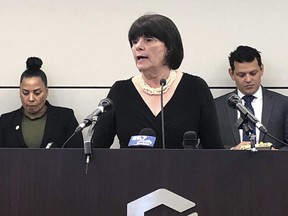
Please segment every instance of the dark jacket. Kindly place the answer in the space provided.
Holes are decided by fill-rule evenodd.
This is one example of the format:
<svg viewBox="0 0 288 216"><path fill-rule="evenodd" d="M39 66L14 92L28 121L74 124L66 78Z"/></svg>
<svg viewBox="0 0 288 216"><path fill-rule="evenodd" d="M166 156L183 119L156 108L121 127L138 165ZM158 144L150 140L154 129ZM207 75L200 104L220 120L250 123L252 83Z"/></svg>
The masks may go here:
<svg viewBox="0 0 288 216"><path fill-rule="evenodd" d="M45 148L48 143L55 143L50 147L61 147L68 138L71 136L78 125L78 123L74 115L73 110L68 108L52 106L48 101L46 102L47 108L47 115L45 129L42 141L40 148ZM21 127L23 112L23 106L20 109L1 115L0 120L0 147L15 148L28 148L24 141L22 132ZM83 137L81 133L78 133L67 143L65 147L74 148L83 147Z"/></svg>
<svg viewBox="0 0 288 216"><path fill-rule="evenodd" d="M275 137L287 143L288 141L288 97L266 89L262 87L263 97L263 103L261 123L265 126L270 134ZM235 125L237 118L237 111L228 106L226 99L230 93L222 96L215 99L215 104L216 106L222 141L225 147L230 147L235 146L240 143L240 137L239 132ZM285 147L282 143L276 141L267 136L260 132L259 142L269 142L273 143L274 147L279 148ZM236 94L236 91L232 92Z"/></svg>

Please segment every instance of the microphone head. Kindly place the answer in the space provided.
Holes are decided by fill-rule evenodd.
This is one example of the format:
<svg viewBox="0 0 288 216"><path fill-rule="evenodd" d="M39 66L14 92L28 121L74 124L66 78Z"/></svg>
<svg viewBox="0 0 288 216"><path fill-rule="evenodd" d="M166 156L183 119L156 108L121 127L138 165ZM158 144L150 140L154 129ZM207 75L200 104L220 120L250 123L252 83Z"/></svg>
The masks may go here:
<svg viewBox="0 0 288 216"><path fill-rule="evenodd" d="M139 133L139 135L133 136L131 137L129 142L128 145L130 147L136 147L141 148L150 147L154 147L154 146L156 139L156 134L154 130L150 128L143 128Z"/></svg>
<svg viewBox="0 0 288 216"><path fill-rule="evenodd" d="M149 128L143 128L139 133L139 135L143 135L152 136L156 137L156 133L153 129Z"/></svg>
<svg viewBox="0 0 288 216"><path fill-rule="evenodd" d="M105 98L100 101L98 106L102 106L104 108L103 111L104 112L105 112L111 109L113 105L113 103L111 99L109 98Z"/></svg>
<svg viewBox="0 0 288 216"><path fill-rule="evenodd" d="M198 148L196 147L197 145L197 136L196 132L192 131L186 131L183 136L183 140L182 145L185 149L190 148Z"/></svg>
<svg viewBox="0 0 288 216"><path fill-rule="evenodd" d="M234 109L236 108L236 104L238 104L241 100L239 96L237 94L233 93L231 94L229 94L226 99L227 102L230 107Z"/></svg>
<svg viewBox="0 0 288 216"><path fill-rule="evenodd" d="M167 85L166 84L166 80L165 79L161 79L160 81L160 85L163 86Z"/></svg>

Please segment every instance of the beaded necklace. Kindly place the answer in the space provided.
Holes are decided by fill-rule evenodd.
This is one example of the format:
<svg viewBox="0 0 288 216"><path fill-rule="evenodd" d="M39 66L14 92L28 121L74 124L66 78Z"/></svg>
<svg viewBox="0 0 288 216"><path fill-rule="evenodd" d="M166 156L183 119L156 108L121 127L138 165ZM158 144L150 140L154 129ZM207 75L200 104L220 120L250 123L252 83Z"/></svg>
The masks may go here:
<svg viewBox="0 0 288 216"><path fill-rule="evenodd" d="M161 93L161 86L156 88L151 87L143 80L142 73L139 77L139 83L141 87L147 94L154 95L160 95ZM164 86L163 87L163 93L164 93L170 88L172 84L175 80L177 75L175 70L174 70L170 72L169 76L166 81L166 85Z"/></svg>

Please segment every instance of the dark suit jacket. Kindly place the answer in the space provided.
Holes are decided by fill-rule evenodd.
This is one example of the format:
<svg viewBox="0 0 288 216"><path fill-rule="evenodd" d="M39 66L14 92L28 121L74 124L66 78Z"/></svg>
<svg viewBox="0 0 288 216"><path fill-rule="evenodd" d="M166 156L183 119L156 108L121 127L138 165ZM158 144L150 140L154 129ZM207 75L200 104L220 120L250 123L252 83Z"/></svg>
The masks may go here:
<svg viewBox="0 0 288 216"><path fill-rule="evenodd" d="M43 137L42 142L40 147L45 148L49 142L55 142L51 147L61 147L68 138L72 135L78 124L73 111L74 110L66 108L53 106L46 102L47 108L47 115L45 128ZM27 145L25 144L21 128L22 117L23 115L23 106L20 109L1 115L0 120L0 147L15 148L27 148ZM74 136L66 145L65 147L77 148L78 147L83 147L83 138L81 133Z"/></svg>
<svg viewBox="0 0 288 216"><path fill-rule="evenodd" d="M262 117L261 122L267 129L270 134L275 137L287 143L288 141L288 97L268 90L262 87L263 93L263 102ZM226 99L229 93L215 99L215 104L216 106L222 141L226 148L230 147L235 146L240 143L240 137L239 132L235 125L237 118L237 111L228 106ZM273 143L273 147L280 148L285 146L281 143L276 141L267 136L262 133L260 133L259 141L268 142ZM236 91L232 92L236 94Z"/></svg>

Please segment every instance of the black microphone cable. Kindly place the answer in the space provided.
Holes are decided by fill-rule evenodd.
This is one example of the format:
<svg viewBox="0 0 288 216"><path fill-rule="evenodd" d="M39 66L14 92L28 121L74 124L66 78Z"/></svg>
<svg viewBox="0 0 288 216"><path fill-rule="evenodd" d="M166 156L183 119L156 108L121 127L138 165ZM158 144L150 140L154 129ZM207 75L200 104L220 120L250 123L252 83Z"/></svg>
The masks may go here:
<svg viewBox="0 0 288 216"><path fill-rule="evenodd" d="M64 148L66 145L76 133L75 130L64 143L61 147L62 148Z"/></svg>

